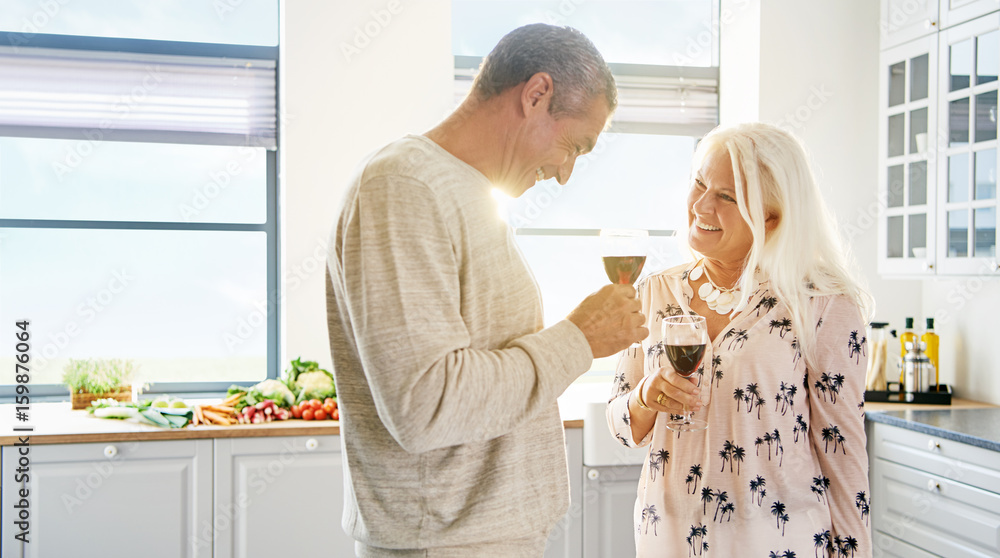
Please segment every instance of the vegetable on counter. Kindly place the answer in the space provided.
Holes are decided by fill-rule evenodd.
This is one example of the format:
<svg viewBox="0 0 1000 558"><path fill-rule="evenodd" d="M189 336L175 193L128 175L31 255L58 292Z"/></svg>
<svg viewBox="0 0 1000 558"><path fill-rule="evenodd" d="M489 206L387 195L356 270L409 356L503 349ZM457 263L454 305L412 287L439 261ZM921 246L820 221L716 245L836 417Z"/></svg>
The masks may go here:
<svg viewBox="0 0 1000 558"><path fill-rule="evenodd" d="M332 398L326 398L322 403L317 399L313 399L308 401L304 401L300 404L292 406L291 411L293 417L308 420L339 420L339 410L337 402Z"/></svg>
<svg viewBox="0 0 1000 558"><path fill-rule="evenodd" d="M182 428L192 421L193 411L182 400L163 397L156 400L145 400L138 402L123 402L108 398L95 400L87 409L88 413L98 418L133 420L142 423L165 428Z"/></svg>
<svg viewBox="0 0 1000 558"><path fill-rule="evenodd" d="M272 400L265 400L253 405L246 405L236 416L238 422L242 424L259 424L265 422L271 422L277 420L286 420L291 418L291 412L287 409L281 408Z"/></svg>
<svg viewBox="0 0 1000 558"><path fill-rule="evenodd" d="M226 426L234 424L238 422L236 418L236 404L243 399L245 392L231 393L222 403L215 405L196 405L194 408L194 416L192 420L192 425L217 425Z"/></svg>
<svg viewBox="0 0 1000 558"><path fill-rule="evenodd" d="M284 381L295 394L295 404L310 400L322 400L336 397L336 392L333 374L326 370L319 368L318 362L308 361L301 361L301 357L290 362L290 368L283 372Z"/></svg>

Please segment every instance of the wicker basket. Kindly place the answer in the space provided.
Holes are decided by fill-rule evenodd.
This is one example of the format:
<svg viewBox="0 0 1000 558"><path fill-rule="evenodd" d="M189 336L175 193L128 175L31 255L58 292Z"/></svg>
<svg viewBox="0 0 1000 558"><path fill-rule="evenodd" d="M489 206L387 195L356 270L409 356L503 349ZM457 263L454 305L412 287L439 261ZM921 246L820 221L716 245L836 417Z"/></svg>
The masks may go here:
<svg viewBox="0 0 1000 558"><path fill-rule="evenodd" d="M99 394L94 394L87 392L71 392L71 406L72 410L86 409L94 401L98 399L104 399L108 398L120 401L132 401L132 393L130 385L120 387L118 391Z"/></svg>

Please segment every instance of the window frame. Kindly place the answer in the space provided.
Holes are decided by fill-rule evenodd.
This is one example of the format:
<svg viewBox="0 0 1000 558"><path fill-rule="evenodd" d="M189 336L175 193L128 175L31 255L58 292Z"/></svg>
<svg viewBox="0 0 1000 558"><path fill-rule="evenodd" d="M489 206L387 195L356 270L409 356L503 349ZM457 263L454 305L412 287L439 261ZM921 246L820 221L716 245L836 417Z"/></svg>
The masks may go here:
<svg viewBox="0 0 1000 558"><path fill-rule="evenodd" d="M266 160L266 210L264 223L252 223L103 221L0 218L0 228L39 229L157 230L184 231L258 231L266 234L267 369L265 379L277 378L280 371L280 343L279 320L282 301L279 289L280 233L278 218L278 188L280 129L276 120L273 146L259 144L253 137L224 134L189 132L128 130L107 130L100 141L123 141L145 143L171 143L240 146L264 148ZM263 60L275 63L275 105L280 108L279 46L238 45L64 35L33 35L27 43L20 32L0 32L0 45L22 46L87 51L180 55L196 57L220 57ZM143 393L152 395L167 394L183 397L203 397L226 392L232 384L255 384L262 379L189 382L149 382ZM64 139L81 140L81 128L0 125L0 136L30 138ZM30 396L36 402L69 400L68 388L62 383L37 384L29 381ZM13 403L17 383L0 383L0 403Z"/></svg>

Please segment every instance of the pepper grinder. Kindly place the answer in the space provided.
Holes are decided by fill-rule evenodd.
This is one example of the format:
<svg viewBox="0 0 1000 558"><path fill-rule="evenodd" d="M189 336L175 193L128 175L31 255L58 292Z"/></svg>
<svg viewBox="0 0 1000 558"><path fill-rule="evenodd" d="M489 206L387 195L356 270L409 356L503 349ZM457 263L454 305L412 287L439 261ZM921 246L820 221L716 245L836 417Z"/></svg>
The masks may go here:
<svg viewBox="0 0 1000 558"><path fill-rule="evenodd" d="M908 341L905 345L907 352L904 358L903 369L904 382L903 386L907 401L912 401L914 392L924 392L929 391L929 387L934 374L933 366L925 353L926 343L921 341L916 343Z"/></svg>

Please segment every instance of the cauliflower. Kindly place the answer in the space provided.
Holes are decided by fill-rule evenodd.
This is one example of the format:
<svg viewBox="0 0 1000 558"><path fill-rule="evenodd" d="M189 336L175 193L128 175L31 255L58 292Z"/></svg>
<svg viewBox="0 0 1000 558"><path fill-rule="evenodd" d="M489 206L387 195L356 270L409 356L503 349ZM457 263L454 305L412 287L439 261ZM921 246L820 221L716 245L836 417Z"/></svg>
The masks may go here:
<svg viewBox="0 0 1000 558"><path fill-rule="evenodd" d="M298 358L291 362L291 367L285 371L285 382L297 395L296 402L312 399L324 399L328 397L336 397L336 392L333 374L319 367L318 363L310 361L302 361Z"/></svg>
<svg viewBox="0 0 1000 558"><path fill-rule="evenodd" d="M293 393L283 382L273 379L269 379L261 382L254 386L253 389L257 390L263 398L269 399L274 401L282 407L290 407L295 401L295 397Z"/></svg>
<svg viewBox="0 0 1000 558"><path fill-rule="evenodd" d="M299 374L296 383L296 387L300 390L298 398L299 401L310 399L318 399L322 400L327 397L335 397L335 390L333 378L331 374L323 369Z"/></svg>

